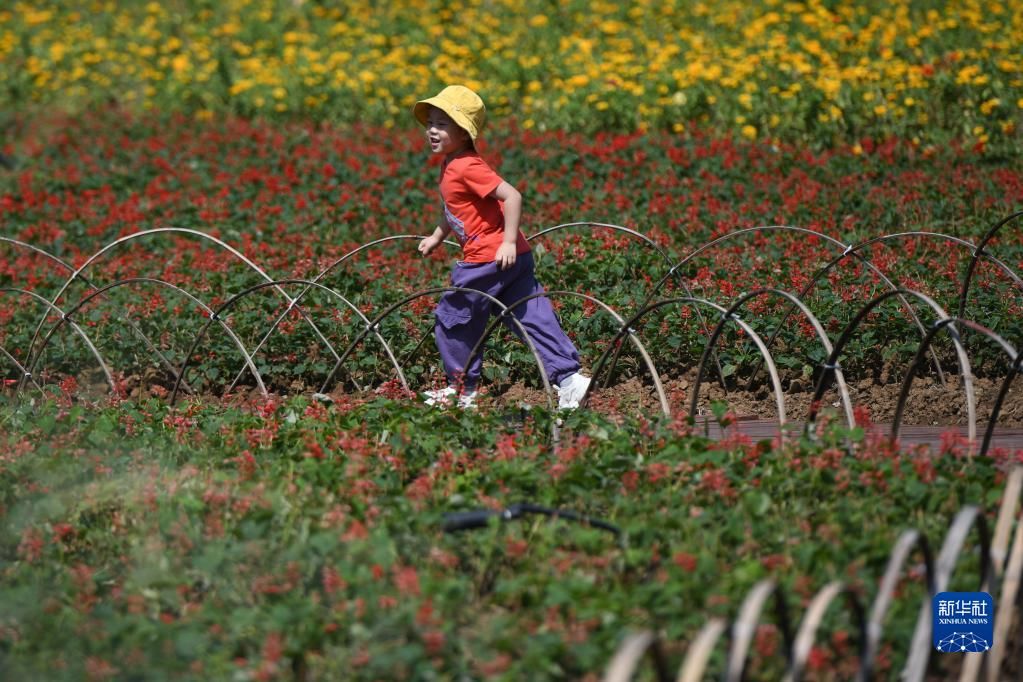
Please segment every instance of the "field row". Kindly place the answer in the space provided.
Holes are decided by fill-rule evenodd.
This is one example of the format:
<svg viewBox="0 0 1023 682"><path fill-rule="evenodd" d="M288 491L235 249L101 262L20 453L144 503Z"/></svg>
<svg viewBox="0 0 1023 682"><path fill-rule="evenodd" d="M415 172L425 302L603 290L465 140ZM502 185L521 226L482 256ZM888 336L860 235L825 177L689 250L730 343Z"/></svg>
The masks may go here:
<svg viewBox="0 0 1023 682"><path fill-rule="evenodd" d="M821 145L896 135L926 143L958 138L970 144L1019 146L1018 122L1023 105L1023 63L1013 38L1023 30L1019 0L992 3L969 0L918 6L912 3L740 2L459 2L428 4L417 2L323 4L269 0L232 0L220 3L95 2L84 8L61 3L21 4L0 13L0 68L3 109L39 105L79 108L115 101L132 108L151 107L208 116L213 112L401 125L411 103L454 81L480 89L496 118L515 117L524 129L621 130L660 128L681 132L694 125L709 125L752 139L802 140Z"/></svg>

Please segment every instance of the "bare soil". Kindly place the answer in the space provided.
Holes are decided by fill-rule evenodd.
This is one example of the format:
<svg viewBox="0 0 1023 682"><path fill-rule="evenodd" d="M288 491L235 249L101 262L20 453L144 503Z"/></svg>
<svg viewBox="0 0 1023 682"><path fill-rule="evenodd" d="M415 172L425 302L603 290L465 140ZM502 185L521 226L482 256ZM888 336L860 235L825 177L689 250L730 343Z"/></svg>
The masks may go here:
<svg viewBox="0 0 1023 682"><path fill-rule="evenodd" d="M909 425L963 426L968 423L967 394L960 377L946 375L944 383L934 377L922 377L913 381L903 409L902 424ZM716 379L706 379L699 388L697 415L709 414L711 402L722 400L738 418L778 419L778 407L774 391L767 385L749 390L740 385L726 390ZM610 387L594 390L589 406L594 409L611 413L659 412L661 407L653 384L633 378ZM902 387L898 382L881 383L871 378L848 383L848 393L852 406L866 409L873 423L893 422ZM784 407L788 420L802 420L808 416L815 388L806 381L793 380L782 383ZM977 426L988 424L1003 378L976 378L972 380ZM695 374L691 373L681 378L664 378L663 387L671 412L687 414L695 387ZM1005 396L996 424L1003 427L1023 427L1023 383L1014 382ZM543 405L546 401L543 391L518 384L490 397L499 407L522 404ZM821 410L841 411L839 391L833 388L823 395Z"/></svg>
<svg viewBox="0 0 1023 682"><path fill-rule="evenodd" d="M914 380L904 405L902 425L965 426L968 422L967 393L960 376L946 374L944 381L934 376L924 376ZM778 416L777 398L769 383L763 383L749 390L741 379L726 389L715 376L707 375L699 387L696 416L711 414L711 402L724 402L730 411L740 419L776 420ZM612 386L595 389L589 399L589 408L610 414L658 414L662 408L653 384L648 379L630 378ZM901 381L889 380L886 372L877 377L847 382L847 388L852 407L866 410L873 423L884 424L893 422L902 387ZM543 391L520 382L509 386L485 386L482 402L499 408L546 404L547 399ZM815 387L807 379L782 379L782 395L787 421L801 421L808 417ZM972 381L977 425L980 429L987 424L1004 381L1002 377L974 377ZM688 414L693 393L696 389L695 370L680 377L662 377L663 388L671 414ZM1023 382L1015 381L1003 400L997 420L998 427L1023 428ZM129 396L153 395L166 398L167 390L155 373L125 377L124 385ZM834 384L821 398L821 412L841 413L843 405ZM319 389L297 381L285 392L309 394ZM96 392L105 393L108 388L99 376L92 378ZM256 395L256 388L239 386L235 396Z"/></svg>

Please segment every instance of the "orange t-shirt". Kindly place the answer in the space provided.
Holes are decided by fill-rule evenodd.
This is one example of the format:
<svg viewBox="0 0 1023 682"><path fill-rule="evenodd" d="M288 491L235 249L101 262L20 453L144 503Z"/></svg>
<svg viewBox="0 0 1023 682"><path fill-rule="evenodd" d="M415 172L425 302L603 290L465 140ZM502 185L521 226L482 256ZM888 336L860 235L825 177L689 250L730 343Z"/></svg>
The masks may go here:
<svg viewBox="0 0 1023 682"><path fill-rule="evenodd" d="M460 154L444 165L441 171L440 190L444 206L445 219L463 248L463 261L472 263L493 262L503 239L505 225L504 221L503 202L489 195L504 181L473 149ZM520 229L517 242L517 254L523 254L531 250Z"/></svg>

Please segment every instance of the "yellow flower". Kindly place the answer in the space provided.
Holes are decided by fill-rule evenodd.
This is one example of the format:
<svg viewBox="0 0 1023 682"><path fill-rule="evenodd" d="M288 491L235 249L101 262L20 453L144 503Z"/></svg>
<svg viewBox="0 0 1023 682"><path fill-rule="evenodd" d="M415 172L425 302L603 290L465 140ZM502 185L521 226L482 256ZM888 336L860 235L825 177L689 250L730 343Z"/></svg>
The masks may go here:
<svg viewBox="0 0 1023 682"><path fill-rule="evenodd" d="M186 70L187 70L190 64L189 57L184 54L178 54L172 60L171 64L175 73L180 74Z"/></svg>
<svg viewBox="0 0 1023 682"><path fill-rule="evenodd" d="M55 42L50 45L49 52L51 61L55 62L59 62L67 52L67 46L60 42Z"/></svg>
<svg viewBox="0 0 1023 682"><path fill-rule="evenodd" d="M744 137L751 140L755 140L758 134L757 128L755 126L746 124L741 128L741 132Z"/></svg>
<svg viewBox="0 0 1023 682"><path fill-rule="evenodd" d="M982 103L979 108L982 114L986 115L990 115L994 109L998 107L1001 103L1000 99L996 98L992 98Z"/></svg>
<svg viewBox="0 0 1023 682"><path fill-rule="evenodd" d="M549 21L546 15L538 14L531 17L529 21L529 25L535 28L539 28L548 25Z"/></svg>

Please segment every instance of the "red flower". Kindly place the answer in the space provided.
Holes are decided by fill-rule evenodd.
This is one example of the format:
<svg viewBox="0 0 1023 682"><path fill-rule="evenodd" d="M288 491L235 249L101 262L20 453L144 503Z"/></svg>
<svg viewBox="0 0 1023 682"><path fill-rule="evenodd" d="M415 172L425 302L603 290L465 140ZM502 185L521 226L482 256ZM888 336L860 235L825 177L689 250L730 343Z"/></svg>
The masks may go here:
<svg viewBox="0 0 1023 682"><path fill-rule="evenodd" d="M394 584L401 593L407 594L420 595L420 585L418 575L414 567L403 567L395 570L394 580Z"/></svg>
<svg viewBox="0 0 1023 682"><path fill-rule="evenodd" d="M697 559L694 555L684 552L677 552L672 558L673 561L678 567L687 572L694 572L697 567Z"/></svg>

